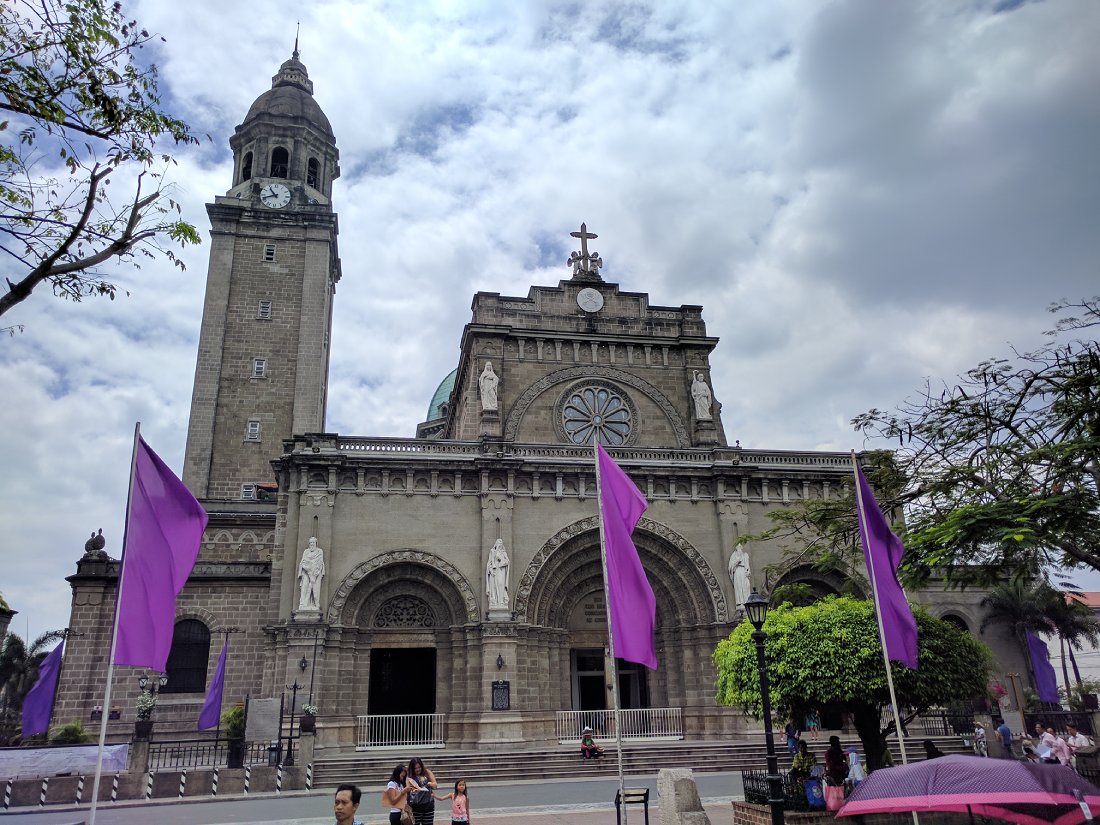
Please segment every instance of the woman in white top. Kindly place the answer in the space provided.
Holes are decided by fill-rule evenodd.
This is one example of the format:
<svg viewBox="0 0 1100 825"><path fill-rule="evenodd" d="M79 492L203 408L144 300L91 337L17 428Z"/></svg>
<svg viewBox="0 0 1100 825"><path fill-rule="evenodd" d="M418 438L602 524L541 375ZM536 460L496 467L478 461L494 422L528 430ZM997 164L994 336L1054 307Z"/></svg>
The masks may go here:
<svg viewBox="0 0 1100 825"><path fill-rule="evenodd" d="M401 817L410 787L407 777L407 767L403 764L398 764L392 772L391 779L387 784L386 789L383 794L383 806L389 806L389 825L401 825Z"/></svg>

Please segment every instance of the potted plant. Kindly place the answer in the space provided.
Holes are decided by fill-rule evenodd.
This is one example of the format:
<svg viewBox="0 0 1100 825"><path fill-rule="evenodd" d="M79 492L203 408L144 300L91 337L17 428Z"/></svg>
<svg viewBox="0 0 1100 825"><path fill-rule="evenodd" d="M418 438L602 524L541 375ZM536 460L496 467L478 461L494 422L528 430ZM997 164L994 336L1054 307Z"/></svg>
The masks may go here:
<svg viewBox="0 0 1100 825"><path fill-rule="evenodd" d="M137 713L137 720L135 724L135 739L142 740L149 740L153 727L152 715L157 703L157 692L142 690L138 698L136 707Z"/></svg>
<svg viewBox="0 0 1100 825"><path fill-rule="evenodd" d="M299 725L301 733L314 733L316 725L316 716L318 708L315 704L303 704Z"/></svg>
<svg viewBox="0 0 1100 825"><path fill-rule="evenodd" d="M244 707L239 704L223 712L221 720L228 742L227 768L240 768L244 767L246 719Z"/></svg>

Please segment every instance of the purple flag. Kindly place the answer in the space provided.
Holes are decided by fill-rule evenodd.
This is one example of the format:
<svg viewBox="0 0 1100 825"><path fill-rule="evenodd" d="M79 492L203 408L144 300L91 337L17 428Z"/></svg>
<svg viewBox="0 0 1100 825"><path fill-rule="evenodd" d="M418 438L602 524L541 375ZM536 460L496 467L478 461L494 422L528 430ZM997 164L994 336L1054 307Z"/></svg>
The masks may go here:
<svg viewBox="0 0 1100 825"><path fill-rule="evenodd" d="M211 681L204 704L198 719L198 730L204 730L217 727L220 721L227 653L228 639L225 640L214 675Z"/></svg>
<svg viewBox="0 0 1100 825"><path fill-rule="evenodd" d="M1049 660L1049 653L1047 645L1041 638L1031 631L1026 632L1027 643L1035 679L1035 687L1041 702L1060 703L1055 671Z"/></svg>
<svg viewBox="0 0 1100 825"><path fill-rule="evenodd" d="M39 666L37 681L24 698L22 710L22 733L24 737L47 732L53 709L63 653L64 640L46 656Z"/></svg>
<svg viewBox="0 0 1100 825"><path fill-rule="evenodd" d="M120 588L121 598L118 607L118 632L114 664L147 667L160 672L164 671L173 636L176 599L194 566L208 515L185 486L139 436Z"/></svg>
<svg viewBox="0 0 1100 825"><path fill-rule="evenodd" d="M601 445L597 444L601 494L600 504L607 562L608 588L614 655L625 660L643 664L652 669L658 668L654 635L656 601L631 537L633 530L647 507L645 498L630 479L607 454Z"/></svg>
<svg viewBox="0 0 1100 825"><path fill-rule="evenodd" d="M900 662L915 670L918 664L917 625L897 576L897 570L904 554L904 547L901 541L891 530L861 470L857 463L856 473L861 495L863 511L859 520L861 539L868 571L874 582L884 635L887 659ZM857 496L857 507L860 500Z"/></svg>

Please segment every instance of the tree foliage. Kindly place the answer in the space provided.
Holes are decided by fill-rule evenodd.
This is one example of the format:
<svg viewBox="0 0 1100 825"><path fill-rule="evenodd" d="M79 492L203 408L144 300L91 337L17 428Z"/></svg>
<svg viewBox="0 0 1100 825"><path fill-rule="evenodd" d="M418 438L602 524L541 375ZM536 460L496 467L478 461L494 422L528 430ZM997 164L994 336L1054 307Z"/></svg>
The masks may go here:
<svg viewBox="0 0 1100 825"><path fill-rule="evenodd" d="M158 144L197 144L186 123L163 111L157 91L157 67L138 58L154 36L123 15L121 3L102 0L8 0L0 5L0 114L8 117L0 121L0 248L8 289L0 295L0 316L27 298L41 283L48 282L56 295L74 300L93 295L115 296L117 288L99 268L113 258L137 264L136 256L164 257L183 267L172 248L200 242L196 228L181 219L179 206L169 195L162 171L174 161ZM122 191L112 195L111 182L123 178Z"/></svg>
<svg viewBox="0 0 1100 825"><path fill-rule="evenodd" d="M905 567L911 582L939 569L956 582L989 582L1008 570L1036 574L1054 567L1100 567L1100 347L1095 334L1100 327L1100 297L1072 303L1057 303L1049 309L1060 317L1044 344L1034 351L985 361L947 385L927 385L919 395L889 412L873 409L853 420L856 429L872 437L897 441L896 464L906 484L892 503L905 506L907 527Z"/></svg>
<svg viewBox="0 0 1100 825"><path fill-rule="evenodd" d="M24 699L37 680L39 667L55 643L63 637L62 631L51 631L38 636L29 647L21 637L14 633L7 633L0 655L0 745L7 744L21 725L21 713Z"/></svg>
<svg viewBox="0 0 1100 825"><path fill-rule="evenodd" d="M890 702L873 603L846 597L830 597L805 607L781 606L770 610L764 627L766 656L775 728L783 717L802 719L809 710L827 706L851 714L871 768L882 765L886 738L893 726L881 727L882 711ZM985 697L992 657L987 647L970 634L917 608L919 668L915 671L895 662L892 667L899 705L909 709L909 719L931 707ZM717 696L719 703L742 708L760 718L762 707L752 625L744 621L717 648L713 656L717 674Z"/></svg>

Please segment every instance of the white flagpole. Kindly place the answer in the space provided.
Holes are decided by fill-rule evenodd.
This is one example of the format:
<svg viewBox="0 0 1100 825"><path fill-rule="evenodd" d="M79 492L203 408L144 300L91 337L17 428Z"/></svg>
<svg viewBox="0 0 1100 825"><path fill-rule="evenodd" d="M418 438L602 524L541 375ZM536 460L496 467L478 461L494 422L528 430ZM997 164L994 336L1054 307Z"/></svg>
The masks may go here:
<svg viewBox="0 0 1100 825"><path fill-rule="evenodd" d="M903 765L908 765L905 736L900 716L900 710L896 696L890 660L888 655L881 610L873 561L868 548L867 559L872 563L868 563L868 572L872 588L873 600L875 607L881 647L886 672L888 688ZM857 510L862 529L861 534L869 539L869 534L856 459L855 451L851 449L850 454L853 470L857 499ZM919 819L916 811L912 811L914 823L919 824Z"/></svg>
<svg viewBox="0 0 1100 825"><path fill-rule="evenodd" d="M136 469L136 461L140 432L140 421L135 426L132 459L124 527L122 550L119 565L119 580L116 592L116 601L110 649L107 664L107 677L103 702L94 781L92 787L92 797L88 825L95 825L100 783L102 775L102 767L107 725L110 714L110 701L113 683L113 662L119 624L119 609L121 602L124 566Z"/></svg>
<svg viewBox="0 0 1100 825"><path fill-rule="evenodd" d="M618 676L613 637L608 570L607 564L601 479L598 450L598 432L594 430L593 439L593 452L595 461L601 562L603 579L612 682L613 716L615 724L620 807L623 825L627 825L627 807L625 797L621 716Z"/></svg>

